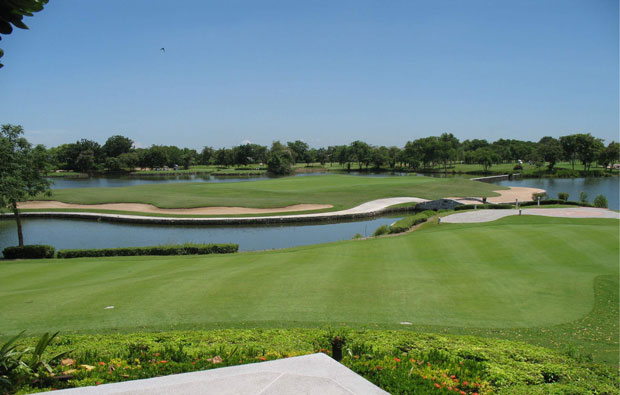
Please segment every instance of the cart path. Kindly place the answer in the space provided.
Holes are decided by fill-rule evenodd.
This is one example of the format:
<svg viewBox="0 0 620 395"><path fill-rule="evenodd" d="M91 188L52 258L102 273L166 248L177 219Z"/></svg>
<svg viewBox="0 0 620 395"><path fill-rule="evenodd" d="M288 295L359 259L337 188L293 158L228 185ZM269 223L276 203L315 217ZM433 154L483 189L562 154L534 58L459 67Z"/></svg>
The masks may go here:
<svg viewBox="0 0 620 395"><path fill-rule="evenodd" d="M573 208L538 208L522 209L522 215L534 215L554 217L579 218L607 218L620 219L620 213L606 209L585 207L577 207ZM519 215L519 210L514 209L496 210L485 209L453 214L440 219L442 223L477 223L494 221L501 218L513 215Z"/></svg>

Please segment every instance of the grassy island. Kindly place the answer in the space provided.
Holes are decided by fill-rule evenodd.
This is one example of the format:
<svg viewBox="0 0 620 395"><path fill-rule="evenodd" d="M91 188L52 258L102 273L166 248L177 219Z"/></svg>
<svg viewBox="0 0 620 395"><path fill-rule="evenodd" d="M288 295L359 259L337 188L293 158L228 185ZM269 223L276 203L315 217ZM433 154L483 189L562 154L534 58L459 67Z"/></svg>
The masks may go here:
<svg viewBox="0 0 620 395"><path fill-rule="evenodd" d="M295 177L236 183L194 183L156 184L111 188L83 188L54 190L51 196L34 198L38 200L55 200L67 203L84 204L123 203L146 203L161 208L185 208L219 206L233 207L276 208L299 204L331 204L334 210L346 209L374 199L407 196L431 199L452 196L497 196L494 190L507 189L500 186L462 179L450 178L436 178L416 176L400 177L362 177L342 175L328 175L317 177Z"/></svg>

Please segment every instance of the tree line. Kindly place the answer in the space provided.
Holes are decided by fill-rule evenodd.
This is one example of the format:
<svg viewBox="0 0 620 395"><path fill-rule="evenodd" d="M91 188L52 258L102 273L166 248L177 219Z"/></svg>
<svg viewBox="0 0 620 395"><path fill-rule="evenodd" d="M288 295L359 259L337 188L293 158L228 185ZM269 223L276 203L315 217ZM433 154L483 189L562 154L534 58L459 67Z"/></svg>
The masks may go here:
<svg viewBox="0 0 620 395"><path fill-rule="evenodd" d="M357 140L347 145L338 145L312 149L306 142L300 140L284 143L276 141L270 147L249 143L227 148L215 149L206 145L201 151L169 145L153 145L148 148L135 148L134 143L130 138L119 135L112 136L102 145L92 140L82 139L74 143L60 145L48 150L49 158L54 168L82 172L105 171L125 171L137 168L172 168L181 167L188 169L194 165L236 166L240 167L252 164L264 164L271 171L278 174L291 173L291 167L296 163L338 164L349 169L405 168L419 170L441 167L445 170L454 163L479 164L486 170L494 164L528 162L539 167L546 166L551 172L557 162L569 160L574 171L575 162L581 162L587 171L595 162L602 166L607 166L620 160L620 144L612 141L605 147L603 140L588 133L571 134L557 138L547 136L536 142L507 139L500 139L492 142L482 139L460 140L450 133L444 133L439 136L431 136L409 141L403 147L389 146L376 146Z"/></svg>

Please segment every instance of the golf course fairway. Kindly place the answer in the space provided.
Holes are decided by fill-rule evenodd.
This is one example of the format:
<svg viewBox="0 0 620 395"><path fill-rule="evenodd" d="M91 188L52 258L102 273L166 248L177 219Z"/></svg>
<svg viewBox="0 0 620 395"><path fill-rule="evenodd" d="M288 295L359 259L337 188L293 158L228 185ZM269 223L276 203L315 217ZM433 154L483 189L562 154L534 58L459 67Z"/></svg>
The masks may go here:
<svg viewBox="0 0 620 395"><path fill-rule="evenodd" d="M109 188L82 188L53 190L51 196L34 198L33 200L52 200L76 204L133 203L146 203L161 208L230 207L275 208L304 204L328 204L334 206L327 211L334 211L353 207L375 199L404 196L434 199L450 196L496 196L495 190L507 189L506 187L458 178L437 178L417 176L389 177L366 177L342 175L291 177L247 182L227 183L194 183L156 184Z"/></svg>
<svg viewBox="0 0 620 395"><path fill-rule="evenodd" d="M408 322L414 327L478 329L503 329L549 327L579 320L591 312L595 304L594 286L596 278L618 278L618 221L611 219L576 219L516 216L482 224L427 224L417 231L400 236L340 242L281 250L224 255L173 257L125 257L55 260L7 261L0 263L1 333L14 333L26 328L31 332L55 331L85 333L230 327L305 327L345 324L358 327L405 328L401 323Z"/></svg>

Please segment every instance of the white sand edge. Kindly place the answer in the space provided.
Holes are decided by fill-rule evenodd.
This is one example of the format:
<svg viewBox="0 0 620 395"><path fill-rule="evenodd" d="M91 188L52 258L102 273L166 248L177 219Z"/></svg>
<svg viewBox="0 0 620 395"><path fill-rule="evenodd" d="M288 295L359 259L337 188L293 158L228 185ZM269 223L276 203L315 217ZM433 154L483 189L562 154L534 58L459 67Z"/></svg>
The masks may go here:
<svg viewBox="0 0 620 395"><path fill-rule="evenodd" d="M301 204L278 208L265 208L225 207L205 207L182 209L163 209L149 204L133 203L121 203L99 204L86 205L84 204L70 204L57 201L31 201L27 202L18 203L18 209L91 209L106 210L129 211L144 213L173 214L215 215L238 214L256 214L286 212L305 211L309 211L331 208L334 206L327 204Z"/></svg>

